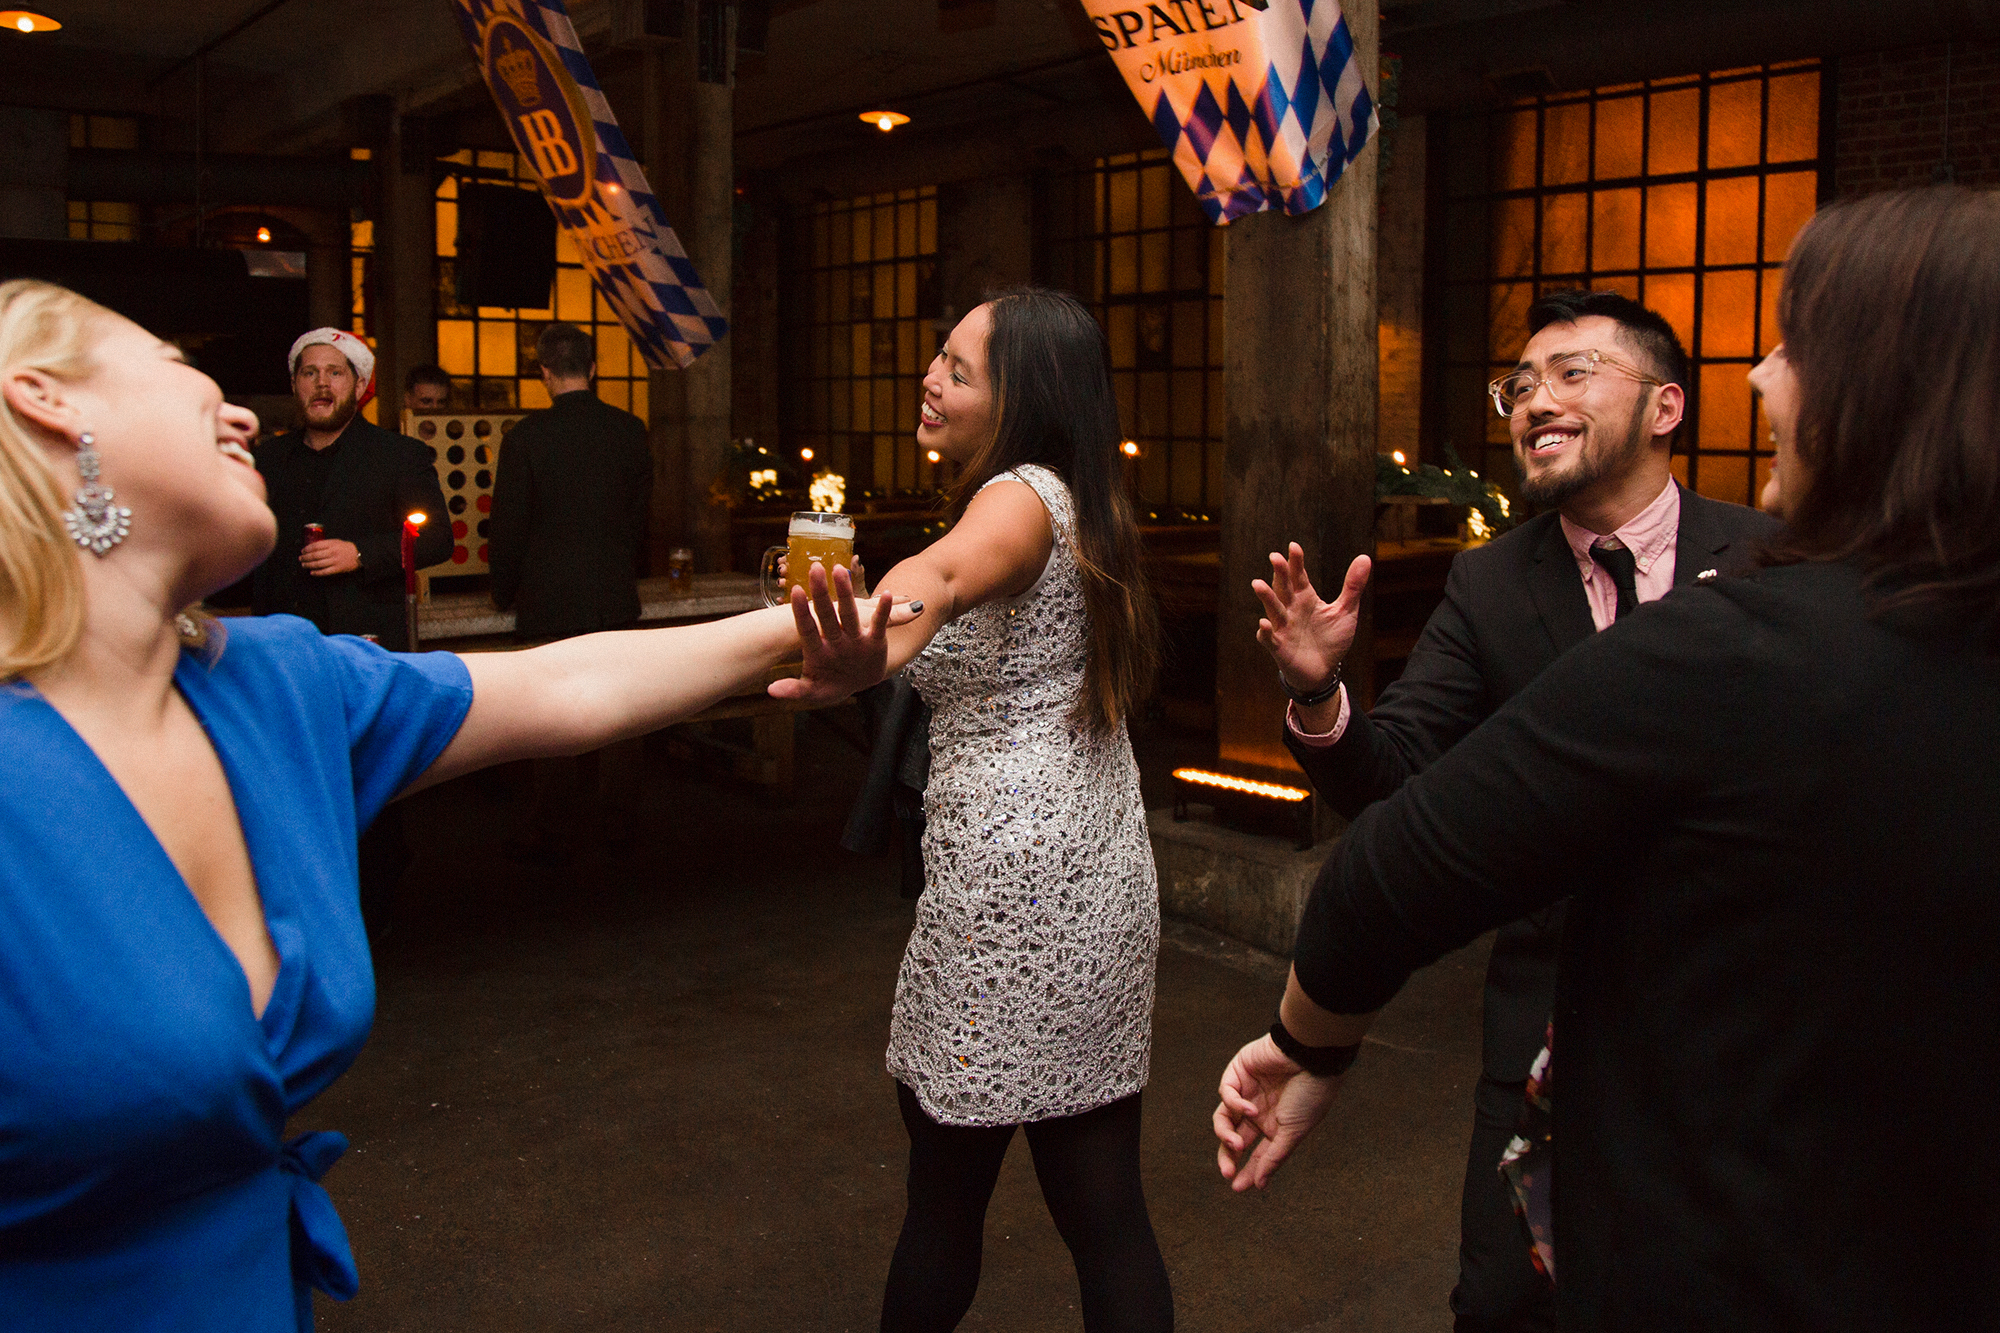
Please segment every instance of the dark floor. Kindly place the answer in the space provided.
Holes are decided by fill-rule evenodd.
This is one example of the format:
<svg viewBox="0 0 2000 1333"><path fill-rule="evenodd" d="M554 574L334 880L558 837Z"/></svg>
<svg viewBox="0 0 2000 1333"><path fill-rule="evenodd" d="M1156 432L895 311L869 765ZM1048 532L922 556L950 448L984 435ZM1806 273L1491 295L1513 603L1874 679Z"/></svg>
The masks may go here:
<svg viewBox="0 0 2000 1333"><path fill-rule="evenodd" d="M345 1130L354 1147L325 1181L346 1219L362 1276L361 1294L346 1306L320 1301L323 1330L871 1330L900 1218L905 1140L882 1059L895 974L912 911L895 893L892 862L840 852L834 841L861 772L862 757L819 718L800 725L800 801L776 810L745 787L703 778L656 740L650 750L641 846L622 859L592 847L567 871L518 867L497 855L499 839L518 827L527 783L518 769L461 781L414 798L407 815L419 855L377 951L379 1007L373 1038L356 1066L294 1126ZM1171 924L1161 954L1145 1144L1147 1187L1184 1330L1442 1330L1454 1262L1457 1188L1476 1062L1481 947L1450 957L1415 980L1383 1016L1334 1113L1264 1196L1234 1197L1216 1172L1208 1120L1220 1071L1238 1045L1267 1026L1282 975L1272 963ZM1017 1139L989 1214L984 1282L964 1330L1078 1330L1073 1270L1040 1200L1025 1145ZM1158 736L1140 745L1150 788L1197 743ZM829 719L853 732L851 709Z"/></svg>

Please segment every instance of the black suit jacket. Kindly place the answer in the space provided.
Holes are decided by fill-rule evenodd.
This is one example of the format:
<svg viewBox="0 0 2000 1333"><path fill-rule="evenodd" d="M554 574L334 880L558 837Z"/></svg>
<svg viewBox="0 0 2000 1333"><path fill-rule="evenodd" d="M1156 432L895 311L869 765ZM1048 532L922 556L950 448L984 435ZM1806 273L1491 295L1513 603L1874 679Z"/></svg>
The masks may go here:
<svg viewBox="0 0 2000 1333"><path fill-rule="evenodd" d="M419 569L449 559L453 544L448 514L428 446L370 423L357 415L334 442L323 492L315 496L303 474L310 451L302 431L278 435L258 445L257 466L265 480L269 503L281 522L276 548L253 575L253 608L257 614L302 614L328 634L373 634L386 649L408 651L400 551L402 525L409 512L422 511L429 517L416 543L415 563ZM304 541L300 515L322 524L326 536L354 542L360 553L359 569L317 579L298 565ZM325 611L317 611L309 584L319 584Z"/></svg>
<svg viewBox="0 0 2000 1333"><path fill-rule="evenodd" d="M1442 760L1357 818L1332 853L1302 917L1296 964L1304 992L1335 1013L1376 1011L1415 967L1570 894L1556 1007L1555 1194L1558 1323L1566 1332L1913 1333L1993 1327L2000 1271L2000 1157L1993 1144L2000 1071L2000 875L1991 852L2000 767L2000 656L1978 644L1978 623L1921 637L1871 617L1861 569L1807 562L1689 588L1639 610L1566 654Z"/></svg>
<svg viewBox="0 0 2000 1333"><path fill-rule="evenodd" d="M489 553L495 606L516 609L518 636L556 638L629 625L640 616L636 580L645 568L653 472L646 428L637 417L602 402L588 389L558 395L550 407L521 421L506 437L494 484Z"/></svg>
<svg viewBox="0 0 2000 1333"><path fill-rule="evenodd" d="M1503 537L1457 556L1450 569L1444 600L1430 618L1401 675L1369 713L1353 712L1339 741L1329 748L1300 745L1286 728L1286 740L1319 794L1349 819L1434 762L1566 651L1594 634L1594 625L1574 557L1554 511L1537 516ZM1510 1083L1525 1079L1542 1041L1553 998L1556 954L1561 942L1562 906L1558 905L1501 928L1490 962L1484 1004L1484 1065L1487 1076ZM1733 571L1747 564L1757 540L1777 530L1776 520L1749 508L1703 498L1683 487L1675 559L1675 588L1695 582L1703 570Z"/></svg>

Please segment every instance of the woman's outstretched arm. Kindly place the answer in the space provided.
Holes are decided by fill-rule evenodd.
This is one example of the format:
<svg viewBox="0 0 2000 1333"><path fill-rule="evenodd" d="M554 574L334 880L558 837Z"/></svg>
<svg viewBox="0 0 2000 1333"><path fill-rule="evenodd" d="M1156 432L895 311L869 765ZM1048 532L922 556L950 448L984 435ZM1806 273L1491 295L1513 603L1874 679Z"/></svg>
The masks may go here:
<svg viewBox="0 0 2000 1333"><path fill-rule="evenodd" d="M798 651L799 627L790 608L774 608L695 625L591 634L521 651L466 654L463 659L472 679L474 700L462 726L440 757L406 791L414 791L493 764L520 758L585 752L669 725L731 695L756 691L770 668ZM827 613L847 620L828 626L806 671L857 674L851 660L878 661L891 601L887 595L858 607L850 597Z"/></svg>
<svg viewBox="0 0 2000 1333"><path fill-rule="evenodd" d="M1035 584L1049 558L1054 541L1049 515L1036 493L1024 483L1011 481L981 490L949 533L921 552L896 565L877 585L877 595L892 595L899 604L882 659L873 662L858 644L830 659L812 678L774 684L770 690L775 696L830 704L903 668L949 621L985 602L1021 595ZM922 611L907 619L900 605L906 601ZM794 597L802 612L806 601L802 592Z"/></svg>

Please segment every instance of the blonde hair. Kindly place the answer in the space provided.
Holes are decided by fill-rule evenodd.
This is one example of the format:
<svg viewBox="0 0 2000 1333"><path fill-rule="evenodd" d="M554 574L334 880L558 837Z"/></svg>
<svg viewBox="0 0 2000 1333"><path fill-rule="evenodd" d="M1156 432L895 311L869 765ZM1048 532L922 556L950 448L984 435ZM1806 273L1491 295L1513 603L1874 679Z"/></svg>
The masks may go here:
<svg viewBox="0 0 2000 1333"><path fill-rule="evenodd" d="M59 661L76 647L84 623L85 601L79 550L69 536L61 515L73 504L30 424L0 395L0 682ZM87 379L94 369L91 345L105 320L115 317L106 308L70 290L35 279L0 282L0 376L29 368L69 382ZM182 641L200 648L216 637L210 617L191 608L193 636L182 630Z"/></svg>

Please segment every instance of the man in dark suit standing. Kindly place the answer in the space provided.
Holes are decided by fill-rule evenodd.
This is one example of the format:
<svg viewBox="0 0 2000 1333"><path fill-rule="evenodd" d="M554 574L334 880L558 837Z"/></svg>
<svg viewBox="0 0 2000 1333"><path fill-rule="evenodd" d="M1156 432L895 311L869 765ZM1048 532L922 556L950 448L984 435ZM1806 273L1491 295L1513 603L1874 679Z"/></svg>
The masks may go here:
<svg viewBox="0 0 2000 1333"><path fill-rule="evenodd" d="M1438 758L1569 648L1642 603L1746 561L1757 540L1775 530L1775 520L1748 508L1706 499L1678 485L1668 468L1672 441L1682 419L1689 372L1686 354L1664 318L1619 294L1569 291L1546 294L1529 311L1530 338L1516 369L1489 387L1497 408L1508 420L1524 498L1543 511L1510 533L1453 560L1445 593L1400 676L1367 714L1351 708L1338 671L1353 641L1371 560L1357 556L1332 604L1321 601L1307 577L1300 546L1273 558L1272 584L1254 584L1268 615L1258 631L1294 701L1287 709L1287 742L1321 796L1350 818ZM1502 928L1493 947L1484 996L1483 1063L1462 1202L1460 1277L1450 1299L1458 1333L1554 1328L1552 1290L1530 1260L1528 1238L1498 1165L1520 1118L1525 1080L1542 1044L1552 1005L1562 906Z"/></svg>
<svg viewBox="0 0 2000 1333"><path fill-rule="evenodd" d="M491 515L489 559L496 607L516 610L518 637L542 640L631 626L640 616L636 580L644 572L653 476L646 427L637 417L601 401L593 392L594 348L590 335L572 324L556 323L544 329L536 342L541 374L552 398L551 406L524 419L507 435L496 472Z"/></svg>
<svg viewBox="0 0 2000 1333"><path fill-rule="evenodd" d="M453 544L429 447L369 423L358 412L373 387L374 355L365 342L344 330L325 328L302 335L290 352L293 387L305 421L302 430L273 437L257 448L257 461L279 529L278 545L253 576L253 607L257 614L290 613L310 620L326 634L372 635L385 649L408 651L400 550L402 526L408 514L421 511L430 520L420 529L415 556L418 568L448 560ZM317 525L322 534L309 538L307 525Z"/></svg>
<svg viewBox="0 0 2000 1333"><path fill-rule="evenodd" d="M300 336L289 353L293 387L305 423L300 431L275 436L257 447L257 462L280 533L276 548L252 576L253 610L258 614L290 613L308 619L324 633L367 635L392 651L409 651L400 550L403 522L414 511L427 515L414 550L418 568L447 560L452 548L447 512L428 446L374 425L358 414L373 389L374 354L365 341L343 330L324 327ZM372 938L385 928L390 898L409 860L401 804L391 803L361 836L358 848L361 910Z"/></svg>
<svg viewBox="0 0 2000 1333"><path fill-rule="evenodd" d="M636 580L645 572L653 472L646 427L637 417L603 402L593 393L594 345L590 335L571 323L553 323L537 338L537 356L552 405L518 423L507 436L496 468L490 525L490 563L495 606L516 611L516 637L537 641L630 627L641 615ZM521 859L549 863L565 861L571 852L561 833L572 825L560 808L571 791L603 782L600 830L607 841L624 845L632 839L633 805L640 773L638 741L608 747L591 775L593 756L584 756L584 773L572 775L565 760L544 760L536 765L535 813L528 836L509 845Z"/></svg>

